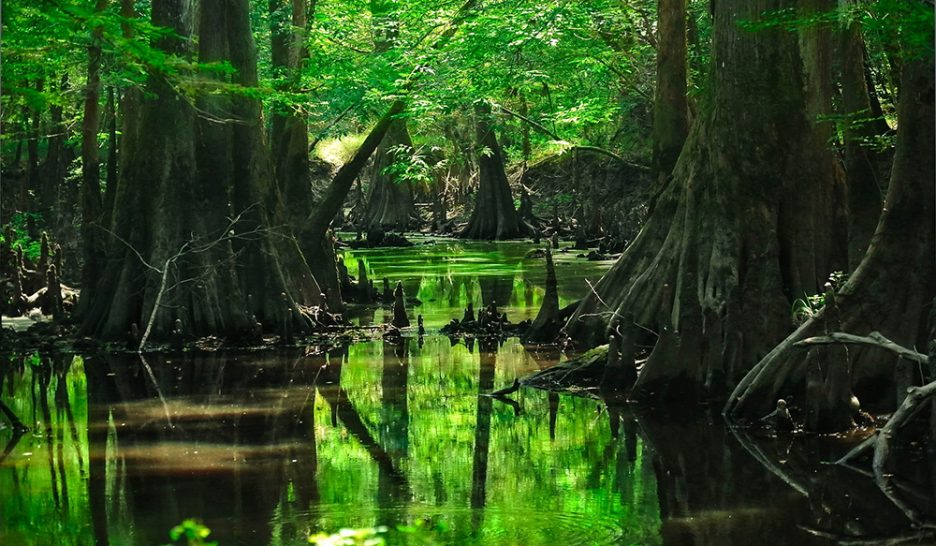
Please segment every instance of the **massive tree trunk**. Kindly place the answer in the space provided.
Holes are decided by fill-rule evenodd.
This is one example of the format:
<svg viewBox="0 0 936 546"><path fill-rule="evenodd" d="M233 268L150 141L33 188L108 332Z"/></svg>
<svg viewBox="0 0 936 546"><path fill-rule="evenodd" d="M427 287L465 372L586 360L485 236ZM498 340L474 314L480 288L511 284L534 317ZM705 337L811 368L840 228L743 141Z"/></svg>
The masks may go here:
<svg viewBox="0 0 936 546"><path fill-rule="evenodd" d="M515 238L524 235L524 230L514 206L513 199L505 171L504 159L493 128L490 103L480 100L475 106L476 122L476 143L478 147L479 181L475 205L467 226L461 234L464 238L495 240Z"/></svg>
<svg viewBox="0 0 936 546"><path fill-rule="evenodd" d="M755 418L767 413L778 397L802 394L805 378L825 355L815 350L805 354L793 344L800 340L822 334L831 329L862 335L875 331L903 346L926 347L926 308L936 292L936 270L934 210L936 166L934 162L934 95L933 62L931 57L924 61L909 62L905 65L899 106L897 144L890 184L883 212L864 259L846 283L835 295L834 309L825 308L776 347L751 370L734 391L725 409L726 413L738 417ZM878 348L849 349L846 358L826 359L825 366L847 367L859 398L869 400L880 395L881 386L890 384L897 358ZM819 422L821 429L832 430L850 426L850 418ZM873 376L877 381L865 381L874 388L862 391L859 382ZM887 401L893 409L898 394L894 388Z"/></svg>
<svg viewBox="0 0 936 546"><path fill-rule="evenodd" d="M89 58L82 127L82 183L80 197L82 218L81 225L82 255L81 292L77 315L84 316L96 294L96 282L100 275L103 258L103 247L104 233L101 229L103 220L102 209L102 198L100 190L100 169L98 145L97 139L99 130L100 106L99 108L101 86L100 75L102 60L101 39L104 29L98 25L92 32L91 43L88 47ZM96 0L95 12L103 12L107 6L107 0Z"/></svg>
<svg viewBox="0 0 936 546"><path fill-rule="evenodd" d="M124 335L132 323L151 324L153 338L167 337L178 319L186 335L238 335L250 330L253 314L264 326L275 327L298 320L298 304L317 304L319 290L294 239L273 229L283 223L282 205L275 187L268 183L270 170L261 131L259 102L252 98L204 95L199 98L200 117L162 76L153 74L148 83L148 98L141 103L138 132L125 153L126 165L120 174L113 214L114 236L109 239L108 261L99 285L109 289L98 294L83 327L85 333L113 339ZM233 83L256 86L256 55L250 28L246 1L203 0L200 12L200 61L229 60L237 72ZM163 37L155 45L170 54L187 57L193 7L188 0L158 0L153 3L152 23L172 29L181 38ZM238 124L216 123L221 113L238 117ZM294 325L301 329L307 324L302 320Z"/></svg>
<svg viewBox="0 0 936 546"><path fill-rule="evenodd" d="M689 131L689 112L687 98L687 73L686 0L658 0L657 81L654 103L653 150L653 165L657 180L663 180L671 174Z"/></svg>
<svg viewBox="0 0 936 546"><path fill-rule="evenodd" d="M397 159L408 155L412 149L412 142L404 119L396 119L391 123L386 135L375 153L373 178L370 189L370 193L364 218L364 226L367 231L403 230L407 228L414 212L414 193L412 184L404 180L392 169Z"/></svg>
<svg viewBox="0 0 936 546"><path fill-rule="evenodd" d="M835 183L825 162L829 157L816 148L804 98L801 61L795 35L779 28L752 32L739 28L738 21L758 19L763 12L790 7L793 0L720 0L714 12L712 95L695 121L676 166L641 233L578 308L564 329L572 336L593 345L604 343L609 317L633 315L636 322L659 332L660 338L637 383L638 393L682 394L666 386L684 385L693 394L704 382L715 391L764 354L792 328L789 309L793 298L816 292L831 271L841 267L844 242L835 240L826 223L835 210Z"/></svg>

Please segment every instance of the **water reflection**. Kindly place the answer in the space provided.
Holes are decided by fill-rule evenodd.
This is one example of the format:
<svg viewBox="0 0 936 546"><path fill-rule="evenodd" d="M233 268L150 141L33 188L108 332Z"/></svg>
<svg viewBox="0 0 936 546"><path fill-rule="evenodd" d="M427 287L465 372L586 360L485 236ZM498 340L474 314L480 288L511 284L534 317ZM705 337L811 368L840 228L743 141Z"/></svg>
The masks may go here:
<svg viewBox="0 0 936 546"><path fill-rule="evenodd" d="M0 355L0 545L163 544L171 527L187 517L200 517L221 544L303 544L313 532L429 520L446 523L448 530L438 538L450 544L746 544L751 542L829 544L858 537L884 538L907 532L908 524L866 478L850 470L819 464L844 454L849 445L751 437L727 431L719 420L703 413L690 419L654 412L636 414L620 401L520 389L505 400L483 395L511 385L517 377L554 365L564 357L555 349L526 349L515 338L502 344L470 340L456 342L432 333L471 301L477 310L493 300L515 321L534 315L543 293L539 263L522 258L529 245L451 245L398 251L356 251L376 278L406 279L408 294L418 294L430 333L423 338L356 343L316 357L297 352L187 356L99 356L84 358L60 354ZM601 272L586 264L558 271L563 301L580 296L584 278ZM360 320L381 323L383 309Z"/></svg>
<svg viewBox="0 0 936 546"><path fill-rule="evenodd" d="M20 357L2 361L3 400L8 412L30 429L25 435L7 424L0 432L4 452L0 468L0 544L157 544L165 542L167 529L187 517L201 517L222 544L302 544L311 532L430 519L447 523L446 542L461 544L601 544L620 543L694 545L749 543L773 536L777 543L828 544L847 539L896 536L909 529L901 513L886 501L871 481L847 469L818 464L847 450L842 443L752 437L729 431L709 414L686 420L633 411L620 403L523 389L511 395L515 406L482 394L511 384L516 376L548 364L542 353L534 357L515 341L477 344L474 351L439 336L428 336L421 348L415 339L357 344L316 358L295 354L149 358L149 370L138 357Z"/></svg>
<svg viewBox="0 0 936 546"><path fill-rule="evenodd" d="M418 299L422 303L412 311L411 321L415 323L415 313L423 314L428 328L440 328L470 303L478 310L492 301L515 322L534 318L543 298L545 286L545 271L542 257L526 257L529 252L543 246L520 242L469 242L447 239L429 239L416 236L416 246L404 249L389 248L346 250L343 255L345 263L364 262L369 277L379 284L385 277L392 284L402 280L407 295ZM565 305L582 296L587 288L586 279L595 282L610 265L610 261L590 262L575 257L579 252L568 249L555 254L560 304ZM378 310L375 314L360 319L362 323L384 323L383 310Z"/></svg>

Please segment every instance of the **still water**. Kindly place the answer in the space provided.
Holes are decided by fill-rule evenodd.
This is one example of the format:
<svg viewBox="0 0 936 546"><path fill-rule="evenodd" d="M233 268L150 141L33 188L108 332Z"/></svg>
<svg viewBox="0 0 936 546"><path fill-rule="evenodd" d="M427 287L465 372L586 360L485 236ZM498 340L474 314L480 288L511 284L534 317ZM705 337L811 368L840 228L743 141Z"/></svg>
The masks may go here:
<svg viewBox="0 0 936 546"><path fill-rule="evenodd" d="M221 545L305 544L308 536L320 531L425 522L430 531L390 537L415 543L478 544L831 544L854 536L889 537L908 530L902 515L885 502L871 481L852 471L819 464L847 451L848 443L755 439L730 431L707 413L679 420L648 410L641 413L593 398L522 389L508 402L480 395L511 384L514 379L565 359L556 351L531 351L514 338L501 344L453 342L436 331L470 301L477 307L495 298L513 321L534 317L543 295L542 260L523 258L532 245L440 242L404 249L345 252L352 274L361 258L373 279L400 280L423 303L411 311L425 316L428 334L421 339L409 334L399 344L370 340L324 353L314 350L181 356L3 355L0 359L0 402L30 430L19 435L1 415L0 424L0 545L165 544L170 528L189 516L201 519ZM570 253L557 255L562 304L581 296L609 263L580 261ZM384 311L355 313L355 321L382 323Z"/></svg>

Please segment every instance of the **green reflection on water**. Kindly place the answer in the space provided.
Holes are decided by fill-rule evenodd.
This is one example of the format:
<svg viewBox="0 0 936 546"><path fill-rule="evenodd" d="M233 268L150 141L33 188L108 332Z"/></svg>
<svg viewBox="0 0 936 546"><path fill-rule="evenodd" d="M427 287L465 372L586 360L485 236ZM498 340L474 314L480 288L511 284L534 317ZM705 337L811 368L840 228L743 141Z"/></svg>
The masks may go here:
<svg viewBox="0 0 936 546"><path fill-rule="evenodd" d="M398 280L403 282L407 295L416 297L423 303L409 310L412 315L423 314L428 328L438 328L454 317L461 318L461 312L470 301L477 308L493 299L513 322L535 318L545 291L545 267L543 258L526 258L527 252L544 246L525 242L467 242L458 240L423 238L416 236L414 247L343 250L342 255L351 275L357 275L358 259L364 262L369 277L380 291L382 279L387 278L393 287ZM560 305L567 305L587 293L586 279L594 284L612 262L590 262L576 257L580 252L571 249L563 242L561 251L555 254ZM373 318L375 324L384 322L384 310L377 310Z"/></svg>
<svg viewBox="0 0 936 546"><path fill-rule="evenodd" d="M607 413L592 400L523 389L514 395L515 406L482 395L526 373L556 363L556 357L535 359L516 341L470 348L431 334L396 346L380 341L356 344L322 358L298 355L217 355L193 357L102 357L10 358L0 362L4 400L31 431L19 438L10 427L0 428L0 443L9 449L0 466L0 544L160 544L170 528L186 517L202 518L222 544L301 544L315 531L429 520L446 523L443 541L455 544L658 543L660 520L654 474L632 419L624 421L625 434L612 434ZM354 274L357 259L363 259L373 279L403 280L407 292L424 302L411 313L424 315L430 331L458 315L470 300L477 308L494 298L514 321L535 317L545 287L542 260L523 258L533 244L442 242L410 248L345 251L345 259ZM597 279L608 264L589 263L559 254L560 299L565 304L584 294L584 278Z"/></svg>
<svg viewBox="0 0 936 546"><path fill-rule="evenodd" d="M34 355L16 360L18 364L0 359L0 398L29 431L21 435L14 431L5 417L0 417L4 426L0 431L0 465L0 544L87 544L91 535L91 524L89 516L87 479L89 470L86 385L82 359L62 356L41 359Z"/></svg>
<svg viewBox="0 0 936 546"><path fill-rule="evenodd" d="M519 408L477 394L510 384L517 376L541 367L516 340L470 351L462 344L452 345L447 338L432 335L422 346L412 338L399 347L379 341L357 344L326 359L302 359L295 355L148 359L155 376L150 378L138 360L89 358L99 372L86 375L82 361L33 367L5 362L4 398L15 400L9 408L34 430L20 439L0 467L1 544L92 544L96 537L108 537L110 544L158 544L171 526L186 517L202 517L222 544L302 544L310 532L430 519L447 525L441 539L454 544L658 543L659 518L654 475L637 434L612 437L607 413L592 400L523 389L514 395ZM9 442L13 431L0 430L0 442Z"/></svg>

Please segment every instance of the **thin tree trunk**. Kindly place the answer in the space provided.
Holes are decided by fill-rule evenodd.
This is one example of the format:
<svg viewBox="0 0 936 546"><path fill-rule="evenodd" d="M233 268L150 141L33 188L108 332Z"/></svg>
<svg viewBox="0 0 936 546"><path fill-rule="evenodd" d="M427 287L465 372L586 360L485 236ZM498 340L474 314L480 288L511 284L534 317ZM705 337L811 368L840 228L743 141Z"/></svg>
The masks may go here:
<svg viewBox="0 0 936 546"><path fill-rule="evenodd" d="M848 261L850 270L854 270L863 258L880 216L883 192L885 187L883 164L887 161L881 155L862 143L867 139L880 134L878 123L861 121L873 114L870 91L867 87L864 46L859 23L854 21L841 31L839 43L841 75L842 113L845 117L844 143L845 147L844 164L848 194Z"/></svg>
<svg viewBox="0 0 936 546"><path fill-rule="evenodd" d="M80 194L82 217L81 231L82 245L82 259L81 292L77 314L82 317L87 311L96 294L96 284L100 276L103 259L102 205L100 187L100 169L97 137L99 130L101 81L100 74L102 60L101 39L103 35L103 26L93 28L91 42L88 48L89 58L82 127L82 185ZM95 12L101 13L107 8L108 0L96 0Z"/></svg>
<svg viewBox="0 0 936 546"><path fill-rule="evenodd" d="M654 103L653 152L654 170L658 179L664 179L671 174L689 131L689 115L687 99L687 46L686 31L687 27L686 6L687 0L658 0L657 5L658 16L657 63L657 83Z"/></svg>
<svg viewBox="0 0 936 546"><path fill-rule="evenodd" d="M111 220L111 216L116 192L118 173L118 167L117 146L118 142L117 129L117 117L115 91L113 86L108 87L106 108L108 123L108 155L107 160L106 183L102 215L102 226L110 228Z"/></svg>
<svg viewBox="0 0 936 546"><path fill-rule="evenodd" d="M284 200L290 228L297 233L301 230L301 226L312 206L312 196L310 179L308 126L304 117L293 111L277 111L272 113L270 137L274 174L279 191ZM315 1L307 7L307 0L269 0L271 27L271 60L277 76L283 80L282 89L287 92L294 92L299 79L301 66L308 57L308 51L305 44L309 19L314 13ZM288 18L282 13L288 6L291 12Z"/></svg>

